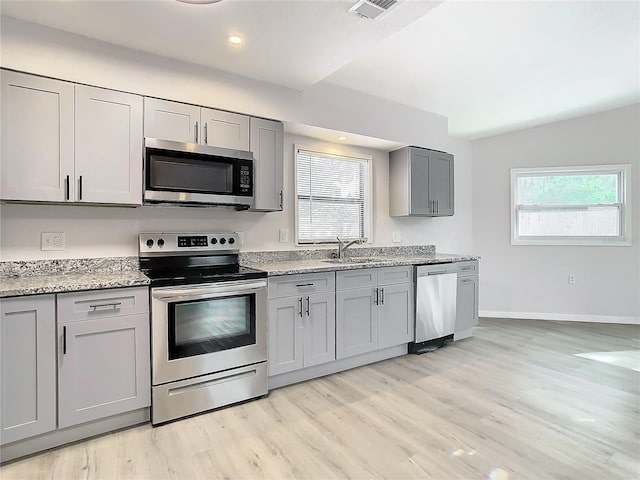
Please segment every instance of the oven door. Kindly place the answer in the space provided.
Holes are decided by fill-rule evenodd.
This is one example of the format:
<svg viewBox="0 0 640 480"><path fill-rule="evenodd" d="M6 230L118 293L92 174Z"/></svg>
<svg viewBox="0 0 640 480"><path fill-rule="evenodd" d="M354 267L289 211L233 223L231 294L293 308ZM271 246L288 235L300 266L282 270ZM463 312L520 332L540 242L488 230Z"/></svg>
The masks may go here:
<svg viewBox="0 0 640 480"><path fill-rule="evenodd" d="M266 280L252 280L246 281L224 282L193 286L152 288L152 325L152 384L157 385L266 361L267 357L266 332Z"/></svg>

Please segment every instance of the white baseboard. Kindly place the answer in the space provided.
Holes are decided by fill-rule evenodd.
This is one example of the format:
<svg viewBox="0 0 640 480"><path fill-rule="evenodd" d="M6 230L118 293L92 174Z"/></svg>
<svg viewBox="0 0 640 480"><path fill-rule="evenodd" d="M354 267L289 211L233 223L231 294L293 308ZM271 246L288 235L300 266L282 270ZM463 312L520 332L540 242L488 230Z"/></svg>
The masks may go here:
<svg viewBox="0 0 640 480"><path fill-rule="evenodd" d="M546 320L603 323L628 324L640 325L640 317L628 316L595 315L575 314L547 313L525 312L487 311L480 311L479 316L481 317L519 319L525 319Z"/></svg>

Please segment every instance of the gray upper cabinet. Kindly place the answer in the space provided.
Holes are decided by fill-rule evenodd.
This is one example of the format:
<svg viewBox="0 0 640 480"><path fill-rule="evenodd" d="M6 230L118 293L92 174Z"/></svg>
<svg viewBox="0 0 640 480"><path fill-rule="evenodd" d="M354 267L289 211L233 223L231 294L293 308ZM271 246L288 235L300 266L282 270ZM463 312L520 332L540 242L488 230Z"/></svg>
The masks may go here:
<svg viewBox="0 0 640 480"><path fill-rule="evenodd" d="M150 402L150 365L148 297L148 288L117 289L63 294L58 295L58 425L62 428L149 406ZM141 310L145 313L134 313Z"/></svg>
<svg viewBox="0 0 640 480"><path fill-rule="evenodd" d="M85 86L77 85L75 89L75 159L76 201L94 203L128 204L133 205L142 203L142 160L143 138L143 101L141 96L121 92Z"/></svg>
<svg viewBox="0 0 640 480"><path fill-rule="evenodd" d="M154 138L179 142L184 143L198 143L200 124L200 107L196 106L152 98L144 97L144 136L150 138Z"/></svg>
<svg viewBox="0 0 640 480"><path fill-rule="evenodd" d="M250 150L254 156L254 166L256 182L254 188L255 205L253 210L260 211L281 211L283 207L283 153L284 125L280 122L251 117L250 122Z"/></svg>
<svg viewBox="0 0 640 480"><path fill-rule="evenodd" d="M137 205L142 203L142 96L80 85L2 70L2 173L0 183L3 200L96 203Z"/></svg>
<svg viewBox="0 0 640 480"><path fill-rule="evenodd" d="M74 198L74 84L4 70L0 70L1 78L1 156L0 195L3 200L41 201L63 202Z"/></svg>
<svg viewBox="0 0 640 480"><path fill-rule="evenodd" d="M185 143L195 143L236 150L249 151L249 117L245 115L176 102L151 98L146 97L144 101L144 136L148 138L154 138Z"/></svg>
<svg viewBox="0 0 640 480"><path fill-rule="evenodd" d="M417 147L406 147L389 153L389 174L390 216L450 216L454 214L454 159L453 155L443 152Z"/></svg>
<svg viewBox="0 0 640 480"><path fill-rule="evenodd" d="M51 431L56 428L56 360L55 337L55 295L45 295L4 299L0 300L0 344L1 366L0 401L2 412L0 416L1 431L0 438L2 445Z"/></svg>
<svg viewBox="0 0 640 480"><path fill-rule="evenodd" d="M200 142L201 144L230 149L245 151L249 151L249 116L207 108L201 108L201 112L202 134Z"/></svg>

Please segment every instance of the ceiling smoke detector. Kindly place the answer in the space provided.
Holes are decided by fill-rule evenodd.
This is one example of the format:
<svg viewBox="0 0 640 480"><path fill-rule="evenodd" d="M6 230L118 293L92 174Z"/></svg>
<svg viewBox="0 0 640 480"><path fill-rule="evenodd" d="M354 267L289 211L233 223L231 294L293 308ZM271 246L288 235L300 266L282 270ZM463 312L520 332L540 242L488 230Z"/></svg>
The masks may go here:
<svg viewBox="0 0 640 480"><path fill-rule="evenodd" d="M353 12L364 18L375 19L385 12L390 8L396 4L399 0L360 0L347 11Z"/></svg>

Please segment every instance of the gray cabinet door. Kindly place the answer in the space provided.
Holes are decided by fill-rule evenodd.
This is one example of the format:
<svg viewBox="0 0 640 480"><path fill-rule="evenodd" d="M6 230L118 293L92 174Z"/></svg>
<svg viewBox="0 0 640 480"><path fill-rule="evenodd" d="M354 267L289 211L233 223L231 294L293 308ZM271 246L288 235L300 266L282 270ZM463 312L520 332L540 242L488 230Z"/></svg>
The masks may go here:
<svg viewBox="0 0 640 480"><path fill-rule="evenodd" d="M408 343L414 340L414 318L413 287L413 283L407 283L380 287L379 292L379 349Z"/></svg>
<svg viewBox="0 0 640 480"><path fill-rule="evenodd" d="M456 310L456 315L455 332L461 332L470 328L478 324L479 294L479 276L470 276L466 277L458 278L457 287Z"/></svg>
<svg viewBox="0 0 640 480"><path fill-rule="evenodd" d="M75 89L75 178L77 182L76 200L81 202L138 205L142 204L142 161L143 139L143 101L141 96L106 89L77 85Z"/></svg>
<svg viewBox="0 0 640 480"><path fill-rule="evenodd" d="M1 154L0 195L3 200L51 201L62 202L73 198L74 154L74 86L70 83L24 74L1 70ZM70 183L67 188L67 177Z"/></svg>
<svg viewBox="0 0 640 480"><path fill-rule="evenodd" d="M200 107L181 103L151 98L144 98L144 137L153 138L186 143L198 143L200 135Z"/></svg>
<svg viewBox="0 0 640 480"><path fill-rule="evenodd" d="M326 293L306 296L304 299L305 319L304 332L304 367L308 367L332 361L336 359L335 312L335 293Z"/></svg>
<svg viewBox="0 0 640 480"><path fill-rule="evenodd" d="M44 295L4 299L0 300L0 358L1 364L0 400L1 408L0 423L1 427L0 438L2 445L54 430L56 426L55 311L55 295Z"/></svg>
<svg viewBox="0 0 640 480"><path fill-rule="evenodd" d="M58 324L58 370L59 428L66 427L145 407L150 405L150 355L149 314L144 314L134 315Z"/></svg>
<svg viewBox="0 0 640 480"><path fill-rule="evenodd" d="M364 288L355 290L341 291L336 292L336 358L340 359L372 351L378 349L378 307L376 303L376 288Z"/></svg>
<svg viewBox="0 0 640 480"><path fill-rule="evenodd" d="M304 366L303 351L304 346L303 331L304 327L303 320L303 296L297 297L288 297L269 300L268 327L268 370L270 376L279 374L299 369Z"/></svg>
<svg viewBox="0 0 640 480"><path fill-rule="evenodd" d="M429 192L429 186L431 182L429 176L429 151L424 149L414 148L410 148L410 169L409 188L410 200L409 204L410 208L410 214L415 215L433 214L431 199Z"/></svg>
<svg viewBox="0 0 640 480"><path fill-rule="evenodd" d="M454 171L453 156L447 153L435 152L430 152L428 166L428 182L429 200L433 214L437 216L449 216L454 214Z"/></svg>
<svg viewBox="0 0 640 480"><path fill-rule="evenodd" d="M202 124L201 137L199 143L216 147L245 151L249 151L249 117L241 114L206 108L202 108L200 113Z"/></svg>
<svg viewBox="0 0 640 480"><path fill-rule="evenodd" d="M254 176L255 180L254 191L255 204L253 210L260 211L281 211L283 207L283 146L284 128L281 122L267 120L256 118L250 118L250 150L254 156Z"/></svg>

